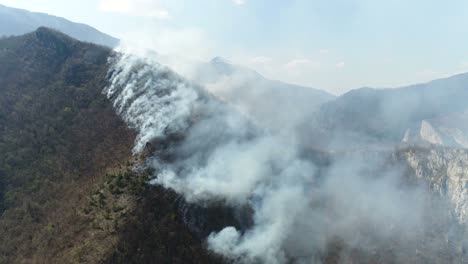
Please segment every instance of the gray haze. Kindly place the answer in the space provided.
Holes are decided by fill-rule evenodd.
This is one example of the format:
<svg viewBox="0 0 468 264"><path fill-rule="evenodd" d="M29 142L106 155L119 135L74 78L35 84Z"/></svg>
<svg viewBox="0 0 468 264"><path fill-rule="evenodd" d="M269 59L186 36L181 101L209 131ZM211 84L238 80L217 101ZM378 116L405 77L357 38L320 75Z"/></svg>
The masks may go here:
<svg viewBox="0 0 468 264"><path fill-rule="evenodd" d="M285 83L280 81L267 79L255 71L248 68L232 64L220 57L216 57L209 62L197 65L192 78L197 82L203 84L206 89L213 93L219 98L237 107L239 111L246 113L264 126L277 131L292 127L299 124L304 119L304 115L314 113L321 105L334 99L334 96L322 90Z"/></svg>
<svg viewBox="0 0 468 264"><path fill-rule="evenodd" d="M119 55L111 59L110 84L105 91L119 113L129 125L139 131L134 153L142 152L149 142L156 148L147 164L156 170L152 183L172 189L183 196L187 202L205 206L220 203L241 210L247 207L252 209L252 224L244 229L227 226L219 232L212 232L207 241L210 249L238 263L320 263L328 248L343 242L347 248L360 252L365 256L373 256L380 250L388 253L397 263L423 262L427 263L456 262L461 259L465 228L452 213L452 209L444 196L433 194L427 184L413 177L397 154L399 149L375 150L355 150L351 147L339 153L327 154L328 149L323 149L317 154L302 135L306 134L296 121L282 123L282 129L263 128L261 119L258 123L251 111L240 112L155 61L130 55ZM379 117L388 118L379 122L396 122L400 116L419 116L415 110L433 113L439 108L432 104L413 106L407 105L408 101L384 100L377 107ZM416 88L409 88L412 102L432 102L433 98L425 93L416 94ZM380 141L364 129L358 133L363 141ZM309 123L310 113L305 112L297 117L298 111L293 118L303 124ZM279 116L286 109L270 107L269 117ZM364 112L352 113L349 117L365 120ZM314 158L321 153L329 160L325 164ZM329 113L343 114L337 110L331 113L329 105L318 114ZM355 103L362 107L372 102L359 100ZM344 137L332 139L342 143L349 139ZM425 91L441 92L434 88ZM460 105L453 104L453 109L458 109ZM339 137L339 132L331 135ZM452 98L442 97L446 101Z"/></svg>
<svg viewBox="0 0 468 264"><path fill-rule="evenodd" d="M112 47L118 46L119 40L113 37L99 31L85 24L75 23L60 17L53 16L41 13L30 12L25 10L7 7L0 4L0 36L5 36L20 35L31 32L42 26L52 28L60 31L79 40Z"/></svg>
<svg viewBox="0 0 468 264"><path fill-rule="evenodd" d="M424 143L442 146L448 146L458 148L468 148L468 111L463 112L458 112L440 116L430 119L426 119L414 126L409 128L406 130L403 138L403 142L413 144L417 143L422 144Z"/></svg>
<svg viewBox="0 0 468 264"><path fill-rule="evenodd" d="M451 113L460 113L468 109L468 74L461 74L449 78L437 80L427 83L392 89L379 89L365 88L353 90L322 106L312 123L310 119L304 123L302 128L305 133L304 137L309 138L314 144L318 144L324 147L337 149L348 148L350 143L354 146L373 145L390 145L399 143L404 139L406 131L420 125L423 120L437 118L445 116L449 117ZM461 131L465 130L463 122L451 122L454 130L458 126Z"/></svg>

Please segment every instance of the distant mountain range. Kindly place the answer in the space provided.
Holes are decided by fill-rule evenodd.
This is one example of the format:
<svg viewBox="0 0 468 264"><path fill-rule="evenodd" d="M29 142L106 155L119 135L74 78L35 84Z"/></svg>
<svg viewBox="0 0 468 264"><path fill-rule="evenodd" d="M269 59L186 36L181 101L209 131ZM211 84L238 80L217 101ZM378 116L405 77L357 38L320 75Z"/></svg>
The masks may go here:
<svg viewBox="0 0 468 264"><path fill-rule="evenodd" d="M268 127L275 129L281 129L289 126L293 126L298 122L317 110L322 104L334 100L335 96L322 90L291 84L276 80L271 80L266 78L257 72L249 68L233 64L219 56L210 61L199 65L195 74L195 80L205 86L219 97L235 105Z"/></svg>
<svg viewBox="0 0 468 264"><path fill-rule="evenodd" d="M0 4L0 36L11 36L22 35L33 31L42 26L52 28L60 31L81 41L89 42L110 47L114 47L119 44L119 40L111 36L101 32L90 26L79 23L75 23L63 18L41 13L31 12L26 10L8 7Z"/></svg>
<svg viewBox="0 0 468 264"><path fill-rule="evenodd" d="M316 111L319 106L334 99L334 96L324 91L307 87L285 83L280 81L270 80L251 69L233 64L222 58L218 57L208 62L198 64L197 70L192 79L207 87L218 96L238 107L255 119L270 128L277 129L283 128L287 124L295 124L311 113ZM63 18L0 5L0 36L16 36L31 32L42 26L55 29L79 40L112 47L118 46L119 40L84 24L75 23ZM274 112L274 117L270 114Z"/></svg>
<svg viewBox="0 0 468 264"><path fill-rule="evenodd" d="M197 82L202 84L219 97L236 106L267 127L277 130L300 127L299 131L302 141L315 147L338 149L367 146L372 145L382 147L401 143L410 144L431 144L454 147L468 148L468 130L466 126L468 103L468 74L462 74L426 83L397 88L378 89L374 88L364 88L356 89L337 97L321 90L268 79L252 69L234 64L219 56L208 62L199 64L193 78Z"/></svg>
<svg viewBox="0 0 468 264"><path fill-rule="evenodd" d="M402 140L409 129L420 125L423 120L435 120L441 118L454 118L454 113L459 113L468 109L468 74L462 74L438 80L427 83L392 89L379 89L365 88L353 90L322 106L312 123L308 125L308 131L313 130L317 138L323 143L325 137L329 144L349 146L350 142L354 144L369 143L396 143ZM452 128L456 126L465 126L465 124L445 120L444 123L450 123ZM371 138L371 142L362 142L363 137L367 141ZM410 140L409 133L405 139Z"/></svg>
<svg viewBox="0 0 468 264"><path fill-rule="evenodd" d="M467 124L468 73L419 85L394 89L357 89L337 98L319 90L268 80L256 72L216 58L199 67L198 82L206 84L211 91L275 129L297 125L302 128L304 139L314 139L318 146L340 139L347 149L342 152L324 150L316 151L298 141L297 158L291 158L289 132L279 142L270 137L256 141L249 125L238 127L239 115L217 116L226 105L190 92L201 88L159 64L147 65L146 57L123 72L108 62L125 56L102 46L80 42L57 31L43 27L23 36L0 39L0 213L0 263L232 263L229 258L240 253L228 247L228 256L207 250L207 242L217 230L238 228L248 236L259 215L275 212L268 220L284 219L289 225L273 220L273 227L279 225L286 238L272 251L285 251L283 263L294 263L298 259L309 257L322 263L464 263L468 256L467 228L468 216L468 150L456 149L464 146ZM265 173L256 192L249 193L253 198L243 206L234 207L219 200L208 200L200 205L187 203L180 193L147 182L164 176L156 168L177 168L181 174L200 168L205 168L199 175L210 173L225 182L226 190L241 188L253 173ZM353 145L371 139L381 145L399 146L402 139L411 145L389 150L361 149L354 152ZM179 110L189 111L186 124L165 120ZM115 103L127 96L130 107L120 108L137 118L127 120ZM136 140L146 143L141 155L131 155ZM258 198L265 194L273 199L263 211L254 211L266 201ZM148 137L139 137L137 129L147 129ZM455 148L440 148L432 145L449 145L455 141ZM109 74L122 73L122 79L109 78ZM412 147L419 141L425 141L424 147ZM259 258L251 263L272 263ZM210 186L199 181L195 188ZM159 109L170 106L158 117ZM178 167L182 164L197 164L191 167ZM103 94L111 89L118 94Z"/></svg>

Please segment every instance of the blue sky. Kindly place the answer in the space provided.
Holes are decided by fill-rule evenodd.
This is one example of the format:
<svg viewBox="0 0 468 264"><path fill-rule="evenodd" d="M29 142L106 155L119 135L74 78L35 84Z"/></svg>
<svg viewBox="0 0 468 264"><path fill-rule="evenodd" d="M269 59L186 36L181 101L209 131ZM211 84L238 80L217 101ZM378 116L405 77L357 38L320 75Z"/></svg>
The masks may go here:
<svg viewBox="0 0 468 264"><path fill-rule="evenodd" d="M392 87L443 77L468 70L468 1L460 0L395 0L391 1L371 0L187 0L91 0L71 1L49 0L0 0L2 4L48 13L89 24L103 31L124 39L138 39L139 44L155 49L159 52L205 60L218 55L236 63L252 67L267 77L323 89L338 94L361 86Z"/></svg>

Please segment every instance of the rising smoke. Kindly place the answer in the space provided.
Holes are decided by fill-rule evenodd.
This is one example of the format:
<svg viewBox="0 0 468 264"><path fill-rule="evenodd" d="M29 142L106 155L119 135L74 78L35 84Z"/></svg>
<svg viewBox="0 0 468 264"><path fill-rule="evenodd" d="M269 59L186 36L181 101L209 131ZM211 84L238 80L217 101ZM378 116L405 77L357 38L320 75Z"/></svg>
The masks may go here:
<svg viewBox="0 0 468 264"><path fill-rule="evenodd" d="M263 129L246 114L241 114L233 108L155 61L121 53L110 59L110 84L104 91L113 102L115 108L127 123L138 132L134 152L138 153L144 150L147 143L169 141L163 149L157 149L147 163L157 170L152 182L173 190L182 195L187 202L207 206L214 202L223 203L233 208L251 208L253 224L244 230L228 226L218 232L212 232L207 239L209 249L239 263L321 263L331 247L343 247L351 249L341 254L340 259L344 262L358 253L377 258L379 250L385 249L394 261L407 263L417 261L421 254L448 255L450 237L445 235L453 231L447 223L451 220L443 201L432 197L426 188L408 180L404 167L388 162L388 155L353 153L343 153L334 157L326 156L329 162L325 165L314 159L293 132L291 127L285 127L283 131ZM428 259L437 262L440 258Z"/></svg>

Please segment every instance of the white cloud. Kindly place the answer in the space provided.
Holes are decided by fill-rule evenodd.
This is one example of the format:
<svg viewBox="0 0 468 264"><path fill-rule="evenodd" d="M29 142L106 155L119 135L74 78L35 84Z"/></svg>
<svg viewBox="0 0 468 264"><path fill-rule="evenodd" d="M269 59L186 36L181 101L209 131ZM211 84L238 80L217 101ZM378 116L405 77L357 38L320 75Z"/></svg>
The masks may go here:
<svg viewBox="0 0 468 264"><path fill-rule="evenodd" d="M322 49L318 51L320 52L318 53L323 54L328 54L330 51L327 49Z"/></svg>
<svg viewBox="0 0 468 264"><path fill-rule="evenodd" d="M185 64L187 60L207 60L213 56L214 44L206 32L201 29L196 27L188 28L181 28L177 29L164 26L159 26L152 23L142 25L138 28L126 33L122 40L122 44L125 49L138 54L148 49L156 51L160 56L167 56L171 62L165 62L174 68L179 69L179 65L175 65L180 63ZM158 34L152 34L152 32L158 32Z"/></svg>
<svg viewBox="0 0 468 264"><path fill-rule="evenodd" d="M272 62L274 60L271 57L259 56L252 58L250 61L251 64L267 64Z"/></svg>
<svg viewBox="0 0 468 264"><path fill-rule="evenodd" d="M307 59L303 58L298 58L300 59L294 59L290 61L284 66L287 70L292 71L298 71L314 69L320 68L321 64L320 62Z"/></svg>
<svg viewBox="0 0 468 264"><path fill-rule="evenodd" d="M343 69L345 66L345 62L343 61L336 63L336 65L335 65L337 69Z"/></svg>
<svg viewBox="0 0 468 264"><path fill-rule="evenodd" d="M239 5L244 5L246 1L247 0L232 0L234 4Z"/></svg>
<svg viewBox="0 0 468 264"><path fill-rule="evenodd" d="M169 19L170 17L168 10L163 7L158 1L146 0L101 0L99 3L99 8L101 11L125 14L126 15L147 17L159 19Z"/></svg>

